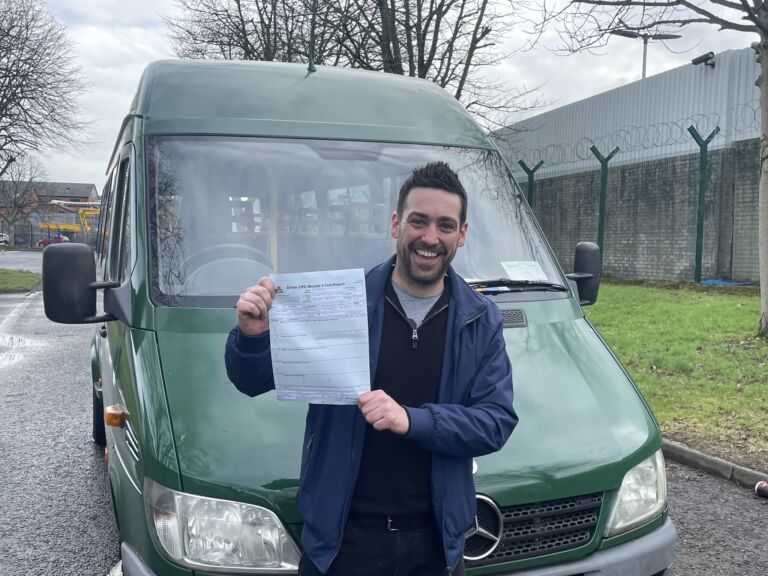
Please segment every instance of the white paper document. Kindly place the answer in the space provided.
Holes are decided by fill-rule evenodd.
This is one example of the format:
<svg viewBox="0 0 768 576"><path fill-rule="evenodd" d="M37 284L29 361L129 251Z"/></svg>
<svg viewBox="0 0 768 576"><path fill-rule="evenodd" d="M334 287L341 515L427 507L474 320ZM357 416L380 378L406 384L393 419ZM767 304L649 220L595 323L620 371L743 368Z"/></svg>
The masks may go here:
<svg viewBox="0 0 768 576"><path fill-rule="evenodd" d="M269 276L278 291L269 314L271 353L275 383L278 399L321 404L355 404L359 395L370 390L369 355L367 309L364 273L363 269L320 272L275 274Z"/></svg>
<svg viewBox="0 0 768 576"><path fill-rule="evenodd" d="M526 281L534 281L547 282L548 278L538 262L534 261L507 261L501 263L508 277L513 280Z"/></svg>

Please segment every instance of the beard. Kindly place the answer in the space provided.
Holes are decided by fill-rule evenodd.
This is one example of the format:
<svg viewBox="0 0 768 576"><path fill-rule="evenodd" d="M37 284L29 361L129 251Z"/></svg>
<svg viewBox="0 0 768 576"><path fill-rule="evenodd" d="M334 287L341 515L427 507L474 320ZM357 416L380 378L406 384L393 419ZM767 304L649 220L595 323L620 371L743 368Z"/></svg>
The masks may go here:
<svg viewBox="0 0 768 576"><path fill-rule="evenodd" d="M402 266L403 273L410 281L422 286L431 286L442 280L456 252L456 247L449 249L441 244L431 246L417 240L406 246L401 236L397 243L397 260ZM414 261L415 251L424 249L437 253L436 262L428 268L424 268Z"/></svg>

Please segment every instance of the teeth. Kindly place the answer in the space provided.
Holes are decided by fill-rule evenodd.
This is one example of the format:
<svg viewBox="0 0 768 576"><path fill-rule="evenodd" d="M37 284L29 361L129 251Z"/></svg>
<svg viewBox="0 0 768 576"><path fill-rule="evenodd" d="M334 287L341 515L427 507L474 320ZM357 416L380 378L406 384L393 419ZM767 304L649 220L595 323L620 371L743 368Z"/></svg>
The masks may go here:
<svg viewBox="0 0 768 576"><path fill-rule="evenodd" d="M422 256L431 258L437 256L437 253L432 251L422 250L416 250L416 253Z"/></svg>

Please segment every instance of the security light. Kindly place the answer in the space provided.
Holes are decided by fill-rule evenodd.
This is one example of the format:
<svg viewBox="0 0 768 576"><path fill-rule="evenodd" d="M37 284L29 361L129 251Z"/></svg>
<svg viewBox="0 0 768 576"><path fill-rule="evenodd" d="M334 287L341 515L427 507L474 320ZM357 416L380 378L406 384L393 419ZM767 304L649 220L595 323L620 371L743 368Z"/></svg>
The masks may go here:
<svg viewBox="0 0 768 576"><path fill-rule="evenodd" d="M710 51L695 58L690 61L694 65L704 64L705 66L709 66L714 68L715 64L714 58L715 58L714 52Z"/></svg>

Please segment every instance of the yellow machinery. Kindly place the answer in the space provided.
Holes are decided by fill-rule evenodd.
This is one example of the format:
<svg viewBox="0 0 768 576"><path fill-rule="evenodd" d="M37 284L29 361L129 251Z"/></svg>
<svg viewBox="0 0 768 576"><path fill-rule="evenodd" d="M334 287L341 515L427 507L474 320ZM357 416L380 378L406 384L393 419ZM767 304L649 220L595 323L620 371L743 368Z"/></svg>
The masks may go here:
<svg viewBox="0 0 768 576"><path fill-rule="evenodd" d="M100 212L100 202L77 202L56 200L52 200L51 204L65 208L72 212L76 209L79 217L79 223L73 222L69 223L49 222L39 222L39 230L76 231L90 232L92 227L88 220L88 216L97 216Z"/></svg>

